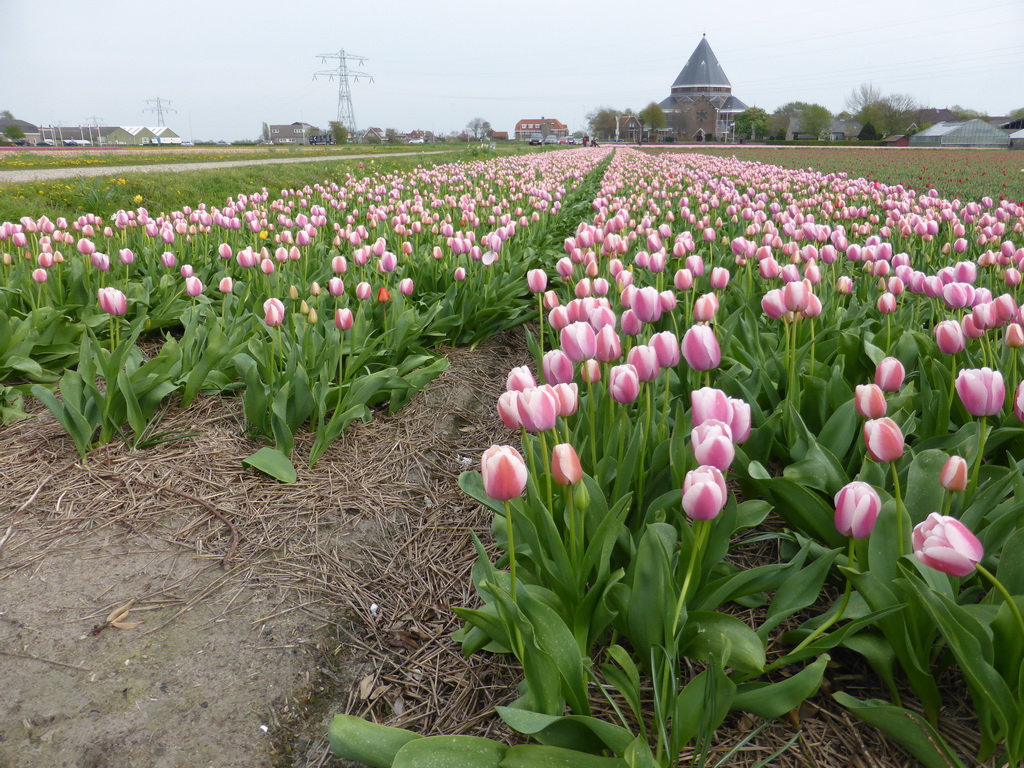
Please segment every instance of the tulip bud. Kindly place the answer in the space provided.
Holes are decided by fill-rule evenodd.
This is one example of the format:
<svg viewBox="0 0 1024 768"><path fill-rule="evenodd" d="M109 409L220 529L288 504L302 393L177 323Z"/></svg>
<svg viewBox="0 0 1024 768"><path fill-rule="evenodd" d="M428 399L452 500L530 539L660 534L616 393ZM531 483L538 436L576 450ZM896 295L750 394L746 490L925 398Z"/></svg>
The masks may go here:
<svg viewBox="0 0 1024 768"><path fill-rule="evenodd" d="M898 425L891 419L886 417L867 421L864 426L863 433L867 451L873 460L881 462L892 462L903 456L905 447L902 433Z"/></svg>
<svg viewBox="0 0 1024 768"><path fill-rule="evenodd" d="M939 480L943 488L951 492L961 492L966 489L968 476L967 471L967 463L965 459L956 455L952 455L945 463L940 472Z"/></svg>
<svg viewBox="0 0 1024 768"><path fill-rule="evenodd" d="M855 403L857 412L862 418L873 419L884 417L887 411L887 404L883 390L876 383L866 385L857 385L855 391Z"/></svg>
<svg viewBox="0 0 1024 768"><path fill-rule="evenodd" d="M857 538L865 538L871 534L881 507L881 500L874 488L864 482L854 481L841 488L835 497L835 512L834 523L836 528L842 535Z"/></svg>
<svg viewBox="0 0 1024 768"><path fill-rule="evenodd" d="M481 473L485 491L490 498L501 501L506 501L520 496L526 487L527 473L525 462L519 452L511 446L494 446L485 451L481 459Z"/></svg>
<svg viewBox="0 0 1024 768"><path fill-rule="evenodd" d="M576 484L582 479L582 469L578 455L572 445L567 443L562 443L554 446L552 453L551 464L552 479L558 484L564 486Z"/></svg>

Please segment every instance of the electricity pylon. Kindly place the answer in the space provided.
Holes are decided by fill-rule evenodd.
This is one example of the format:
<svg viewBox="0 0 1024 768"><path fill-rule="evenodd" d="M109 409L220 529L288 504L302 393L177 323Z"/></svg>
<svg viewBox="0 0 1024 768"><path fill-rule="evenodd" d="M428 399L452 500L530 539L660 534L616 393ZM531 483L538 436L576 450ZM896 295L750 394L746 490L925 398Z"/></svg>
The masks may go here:
<svg viewBox="0 0 1024 768"><path fill-rule="evenodd" d="M325 70L314 73L314 80L319 76L326 76L329 80L338 79L338 94L337 121L346 127L350 136L355 137L357 129L349 84L350 78L357 83L360 77L366 77L372 84L373 80L372 75L357 69L349 69L349 61L360 68L367 58L347 53L343 49L336 53L320 54L321 63L326 64L329 58L338 60L338 66L336 70Z"/></svg>

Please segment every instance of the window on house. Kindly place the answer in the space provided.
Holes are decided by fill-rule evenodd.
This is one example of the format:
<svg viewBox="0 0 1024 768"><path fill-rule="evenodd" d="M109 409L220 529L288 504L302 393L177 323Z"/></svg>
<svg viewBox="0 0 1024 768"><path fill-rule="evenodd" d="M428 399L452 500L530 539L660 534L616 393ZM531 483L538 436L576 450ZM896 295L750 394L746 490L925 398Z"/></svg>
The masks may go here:
<svg viewBox="0 0 1024 768"><path fill-rule="evenodd" d="M279 129L275 128L273 128L272 131L273 134L277 134L279 133Z"/></svg>

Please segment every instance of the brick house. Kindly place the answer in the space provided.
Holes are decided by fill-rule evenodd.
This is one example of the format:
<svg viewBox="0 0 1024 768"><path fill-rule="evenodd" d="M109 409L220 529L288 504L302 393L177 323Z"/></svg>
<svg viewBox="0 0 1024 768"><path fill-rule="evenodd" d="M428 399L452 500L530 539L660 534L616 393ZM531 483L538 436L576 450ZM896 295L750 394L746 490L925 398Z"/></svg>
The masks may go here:
<svg viewBox="0 0 1024 768"><path fill-rule="evenodd" d="M514 140L519 141L528 141L533 133L539 133L545 138L551 134L560 139L568 136L570 132L567 126L557 119L541 117L522 119L517 122L514 132Z"/></svg>

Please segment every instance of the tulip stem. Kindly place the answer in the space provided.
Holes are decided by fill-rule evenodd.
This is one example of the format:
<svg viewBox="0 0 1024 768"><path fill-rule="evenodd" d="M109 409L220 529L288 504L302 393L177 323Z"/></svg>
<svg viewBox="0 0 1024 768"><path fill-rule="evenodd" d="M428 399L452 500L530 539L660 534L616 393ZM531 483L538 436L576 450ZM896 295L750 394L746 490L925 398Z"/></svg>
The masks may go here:
<svg viewBox="0 0 1024 768"><path fill-rule="evenodd" d="M683 583L679 596L674 614L670 637L675 638L680 617L694 572L698 555L703 548L705 541L705 534L710 529L711 520L697 520L694 525L694 541Z"/></svg>
<svg viewBox="0 0 1024 768"><path fill-rule="evenodd" d="M980 564L976 564L976 569L990 581L1003 598L1016 621L1020 632L1020 637L1024 639L1024 617L1017 606L1015 601L1003 584L990 572Z"/></svg>
<svg viewBox="0 0 1024 768"><path fill-rule="evenodd" d="M977 489L979 474L983 456L987 435L987 417L983 416L980 419L980 431L978 445L978 453L972 471L971 479L967 489L966 498L972 498Z"/></svg>
<svg viewBox="0 0 1024 768"><path fill-rule="evenodd" d="M549 463L546 467L545 480L548 510L553 510L553 503L552 480ZM544 462L548 463L548 458L551 454L548 453L544 430L539 430L537 434L540 440L541 446L541 452ZM557 432L553 431L555 441L557 441Z"/></svg>
<svg viewBox="0 0 1024 768"><path fill-rule="evenodd" d="M903 558L905 551L903 525L903 506L901 498L899 480L895 462L890 462L891 471L894 485L894 492L896 503L896 528L897 534L898 556Z"/></svg>
<svg viewBox="0 0 1024 768"><path fill-rule="evenodd" d="M594 394L593 384L588 375L587 380L588 398L588 406L590 422L590 433L589 438L591 458L591 475L597 478L598 474L596 444L596 424Z"/></svg>
<svg viewBox="0 0 1024 768"><path fill-rule="evenodd" d="M508 548L511 586L510 591L511 599L513 604L517 604L517 581L514 536L513 516L511 506L508 500L503 500L506 518L508 538ZM522 640L518 623L513 619L513 652L522 662L524 653Z"/></svg>
<svg viewBox="0 0 1024 768"><path fill-rule="evenodd" d="M539 335L539 350L541 359L543 359L544 353L544 346L545 328L543 302L543 292L537 294L538 298ZM541 375L543 378L543 370L541 370Z"/></svg>

